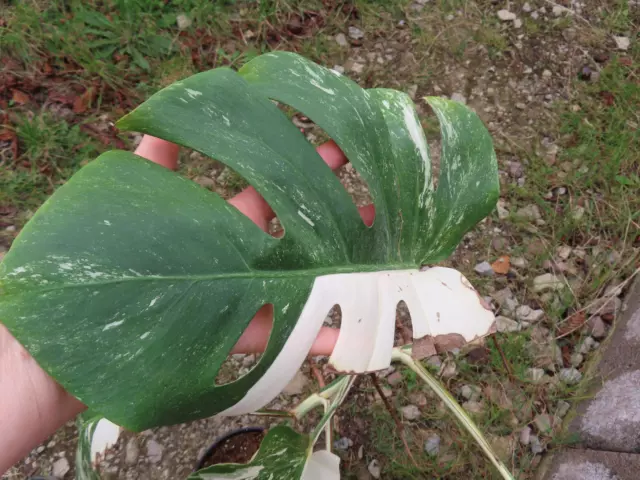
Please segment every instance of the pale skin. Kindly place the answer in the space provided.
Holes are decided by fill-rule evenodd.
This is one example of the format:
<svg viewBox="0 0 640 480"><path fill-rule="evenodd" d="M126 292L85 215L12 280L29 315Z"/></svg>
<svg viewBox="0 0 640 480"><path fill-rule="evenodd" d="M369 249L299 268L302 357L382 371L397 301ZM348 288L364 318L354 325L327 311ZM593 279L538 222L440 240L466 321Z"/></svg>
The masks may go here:
<svg viewBox="0 0 640 480"><path fill-rule="evenodd" d="M0 323L0 433L0 476L68 421L87 407L67 392L44 372L24 348L15 340L4 326ZM266 347L272 321L272 309L266 306L259 310L235 346L232 353L262 352ZM275 215L265 200L250 186L228 201L266 232L269 222ZM172 170L177 169L179 147L163 140L145 135L135 153L147 159ZM337 329L323 327L310 350L309 355L331 355L339 334ZM334 142L330 141L318 147L317 151L330 168L335 170L346 163L347 159ZM371 226L375 215L373 205L359 208L363 222Z"/></svg>

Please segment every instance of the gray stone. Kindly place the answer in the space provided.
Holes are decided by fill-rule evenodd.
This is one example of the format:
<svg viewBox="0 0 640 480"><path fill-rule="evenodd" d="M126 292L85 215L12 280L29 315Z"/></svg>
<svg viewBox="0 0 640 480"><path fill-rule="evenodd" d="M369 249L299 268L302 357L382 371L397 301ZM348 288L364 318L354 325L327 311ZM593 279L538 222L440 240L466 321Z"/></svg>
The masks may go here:
<svg viewBox="0 0 640 480"><path fill-rule="evenodd" d="M562 400L558 402L555 415L560 418L564 418L568 412L571 406L570 403L563 400Z"/></svg>
<svg viewBox="0 0 640 480"><path fill-rule="evenodd" d="M589 353L591 350L595 349L595 345L596 343L592 337L585 337L585 338L582 342L577 348L578 352L585 355Z"/></svg>
<svg viewBox="0 0 640 480"><path fill-rule="evenodd" d="M570 358L570 362L573 367L579 367L585 359L581 353L573 353Z"/></svg>
<svg viewBox="0 0 640 480"><path fill-rule="evenodd" d="M458 92L454 92L451 96L451 100L464 104L466 104L467 100L465 96L462 94Z"/></svg>
<svg viewBox="0 0 640 480"><path fill-rule="evenodd" d="M519 323L507 317L503 316L498 316L496 319L496 327L499 332L515 332L520 331L521 327Z"/></svg>
<svg viewBox="0 0 640 480"><path fill-rule="evenodd" d="M151 439L146 442L147 457L150 463L155 464L159 463L162 459L164 449L155 439Z"/></svg>
<svg viewBox="0 0 640 480"><path fill-rule="evenodd" d="M553 425L553 421L552 417L548 414L539 414L535 417L533 422L536 428L537 432L547 435L552 431Z"/></svg>
<svg viewBox="0 0 640 480"><path fill-rule="evenodd" d="M460 391L461 396L467 400L476 400L480 397L481 393L481 389L477 386L464 385Z"/></svg>
<svg viewBox="0 0 640 480"><path fill-rule="evenodd" d="M596 339L601 339L607 336L607 327L606 325L600 316L596 316L589 319L588 324L589 328L589 332L592 337Z"/></svg>
<svg viewBox="0 0 640 480"><path fill-rule="evenodd" d="M547 79L551 78L552 74L552 72L546 69L544 71L543 69L542 76L543 78Z"/></svg>
<svg viewBox="0 0 640 480"><path fill-rule="evenodd" d="M436 355L431 357L427 360L427 366L431 367L435 369L440 369L442 365L442 361L439 356Z"/></svg>
<svg viewBox="0 0 640 480"><path fill-rule="evenodd" d="M475 266L474 268L475 272L479 274L481 276L493 276L495 272L494 271L491 265L487 261L483 261Z"/></svg>
<svg viewBox="0 0 640 480"><path fill-rule="evenodd" d="M440 445L440 441L441 441L439 436L434 434L427 438L424 445L424 450L428 455L433 456L437 456L439 452Z"/></svg>
<svg viewBox="0 0 640 480"><path fill-rule="evenodd" d="M343 66L341 65L334 65L332 69L332 70L341 75L345 73L345 70Z"/></svg>
<svg viewBox="0 0 640 480"><path fill-rule="evenodd" d="M522 11L526 13L530 13L532 10L532 9L531 5L527 2L525 2L522 7Z"/></svg>
<svg viewBox="0 0 640 480"><path fill-rule="evenodd" d="M467 401L462 404L462 407L468 412L474 414L481 414L485 411L485 406L483 402L475 401Z"/></svg>
<svg viewBox="0 0 640 480"><path fill-rule="evenodd" d="M557 17L561 16L566 10L566 8L559 5L554 5L552 9L552 14Z"/></svg>
<svg viewBox="0 0 640 480"><path fill-rule="evenodd" d="M427 405L428 402L425 393L421 392L411 392L408 396L408 400L419 407L423 407Z"/></svg>
<svg viewBox="0 0 640 480"><path fill-rule="evenodd" d="M516 217L525 220L533 221L541 219L542 217L539 207L536 205L532 204L518 209L516 213Z"/></svg>
<svg viewBox="0 0 640 480"><path fill-rule="evenodd" d="M350 438L346 437L342 437L338 440L334 441L334 449L344 451L348 450L352 445L353 447L353 442Z"/></svg>
<svg viewBox="0 0 640 480"><path fill-rule="evenodd" d="M501 311L507 314L514 314L517 307L519 303L509 288L508 287L491 294L492 298L501 306Z"/></svg>
<svg viewBox="0 0 640 480"><path fill-rule="evenodd" d="M535 455L540 454L544 451L544 447L540 441L539 437L536 435L532 435L530 438L530 444L531 452Z"/></svg>
<svg viewBox="0 0 640 480"><path fill-rule="evenodd" d="M338 33L334 38L337 44L341 47L348 47L349 43L344 33Z"/></svg>
<svg viewBox="0 0 640 480"><path fill-rule="evenodd" d="M530 427L526 426L521 430L519 440L522 445L529 445L532 431Z"/></svg>
<svg viewBox="0 0 640 480"><path fill-rule="evenodd" d="M441 370L441 376L444 378L452 378L456 376L457 372L457 367L456 365L453 361L449 361L444 364L444 366Z"/></svg>
<svg viewBox="0 0 640 480"><path fill-rule="evenodd" d="M537 20L539 17L539 13L536 11L533 12L532 11L530 15L532 19Z"/></svg>
<svg viewBox="0 0 640 480"><path fill-rule="evenodd" d="M636 448L640 442L637 433L640 429L640 370L625 373L614 379L607 381L588 406L586 412L581 421L581 429L584 434L601 441L611 448L624 449Z"/></svg>
<svg viewBox="0 0 640 480"><path fill-rule="evenodd" d="M512 21L516 19L517 18L516 14L505 9L500 9L497 13L498 18L502 21Z"/></svg>
<svg viewBox="0 0 640 480"><path fill-rule="evenodd" d="M309 381L305 374L299 370L294 377L289 383L282 391L285 395L299 395L303 393L309 382Z"/></svg>
<svg viewBox="0 0 640 480"><path fill-rule="evenodd" d="M544 479L549 480L637 480L640 469L640 455L636 454L569 448L554 454L553 463Z"/></svg>
<svg viewBox="0 0 640 480"><path fill-rule="evenodd" d="M408 86L407 89L407 93L413 101L414 100L415 100L418 88L418 85L414 85L416 84Z"/></svg>
<svg viewBox="0 0 640 480"><path fill-rule="evenodd" d="M376 479L380 479L381 469L379 463L376 459L372 459L367 468L372 477Z"/></svg>
<svg viewBox="0 0 640 480"><path fill-rule="evenodd" d="M518 29L522 27L523 23L523 22L521 19L517 18L513 21L514 28Z"/></svg>
<svg viewBox="0 0 640 480"><path fill-rule="evenodd" d="M574 385L580 382L582 378L582 374L575 368L564 368L559 370L559 377L562 382L568 385Z"/></svg>
<svg viewBox="0 0 640 480"><path fill-rule="evenodd" d="M386 378L389 385L394 386L398 385L398 384L402 383L403 379L402 373L397 371L392 373Z"/></svg>
<svg viewBox="0 0 640 480"><path fill-rule="evenodd" d="M419 408L417 406L413 405L408 405L401 408L401 410L402 414L405 419L410 421L415 420L421 417L421 413Z"/></svg>
<svg viewBox="0 0 640 480"><path fill-rule="evenodd" d="M70 466L69 462L66 457L62 457L54 462L52 468L52 472L53 476L58 478L62 480L70 470Z"/></svg>
<svg viewBox="0 0 640 480"><path fill-rule="evenodd" d="M362 39L364 36L364 32L360 29L356 27L352 26L351 25L348 29L348 34L350 38L357 40Z"/></svg>
<svg viewBox="0 0 640 480"><path fill-rule="evenodd" d="M534 278L533 285L533 291L539 293L548 290L559 290L564 289L566 285L564 281L553 273L547 273L538 276Z"/></svg>
<svg viewBox="0 0 640 480"><path fill-rule="evenodd" d="M131 466L136 465L140 454L139 446L136 437L131 437L127 443L125 449L125 461L126 465Z"/></svg>
<svg viewBox="0 0 640 480"><path fill-rule="evenodd" d="M176 23L179 30L185 30L191 26L192 24L192 20L185 14L183 13L176 16Z"/></svg>

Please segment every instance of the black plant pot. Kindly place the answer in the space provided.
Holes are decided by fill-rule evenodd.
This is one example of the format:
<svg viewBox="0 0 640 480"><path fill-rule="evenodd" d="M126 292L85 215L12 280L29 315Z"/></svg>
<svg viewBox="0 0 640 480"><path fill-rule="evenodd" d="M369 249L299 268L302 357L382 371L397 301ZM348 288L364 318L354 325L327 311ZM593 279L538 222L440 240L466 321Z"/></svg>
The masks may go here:
<svg viewBox="0 0 640 480"><path fill-rule="evenodd" d="M215 440L198 460L194 470L197 471L208 466L219 463L243 463L234 458L225 458L225 449L229 446L230 442L233 442L235 446L244 442L251 443L248 457L246 461L250 459L257 450L255 446L256 440L258 447L264 435L266 428L259 426L241 428L231 431L220 437Z"/></svg>

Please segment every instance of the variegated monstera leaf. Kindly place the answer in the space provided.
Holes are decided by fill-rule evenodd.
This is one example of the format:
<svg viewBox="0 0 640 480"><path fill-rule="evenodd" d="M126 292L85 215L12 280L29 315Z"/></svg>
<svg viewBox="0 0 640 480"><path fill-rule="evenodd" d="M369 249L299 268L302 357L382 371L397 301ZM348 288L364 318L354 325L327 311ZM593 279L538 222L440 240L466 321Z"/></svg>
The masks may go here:
<svg viewBox="0 0 640 480"><path fill-rule="evenodd" d="M399 91L361 88L350 80L293 54L280 52L261 55L236 72L225 67L201 73L165 88L119 122L118 127L164 138L227 164L242 175L270 204L286 231L281 239L268 235L215 194L170 171L125 151L110 151L86 166L44 204L18 237L0 267L0 318L47 372L94 411L131 430L183 422L219 413L236 414L257 410L279 393L299 368L332 305L341 305L342 329L330 362L338 371L367 372L390 365L396 305L403 299L410 309L415 337L459 332L467 341L487 333L494 317L478 304L477 294L457 271L439 267L420 272L419 266L447 258L465 233L492 210L498 195L497 165L490 137L478 117L463 105L439 98L427 98L441 125L442 143L439 178L435 189L427 143L410 98ZM365 226L347 192L300 132L274 104L274 100L290 106L312 119L334 139L367 183L375 205L375 223ZM266 351L255 367L237 381L216 386L215 375L256 311L265 304L273 304L274 322Z"/></svg>

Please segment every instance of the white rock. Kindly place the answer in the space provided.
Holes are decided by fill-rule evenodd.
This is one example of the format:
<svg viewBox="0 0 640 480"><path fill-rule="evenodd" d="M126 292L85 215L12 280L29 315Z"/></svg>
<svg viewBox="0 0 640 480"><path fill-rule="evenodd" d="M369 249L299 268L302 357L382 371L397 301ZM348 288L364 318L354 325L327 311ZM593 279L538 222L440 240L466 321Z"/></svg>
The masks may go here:
<svg viewBox="0 0 640 480"><path fill-rule="evenodd" d="M407 88L407 94L409 95L411 99L415 100L416 95L417 93L418 85L414 85L416 84L412 85Z"/></svg>
<svg viewBox="0 0 640 480"><path fill-rule="evenodd" d="M53 463L52 472L53 476L58 478L62 480L70 470L70 465L66 457L62 457Z"/></svg>
<svg viewBox="0 0 640 480"><path fill-rule="evenodd" d="M616 47L620 50L627 51L630 45L630 40L628 37L622 36L613 36L614 40L616 44Z"/></svg>
<svg viewBox="0 0 640 480"><path fill-rule="evenodd" d="M494 271L491 265L487 261L483 261L475 266L474 268L475 272L479 274L481 276L493 276L495 272Z"/></svg>
<svg viewBox="0 0 640 480"><path fill-rule="evenodd" d="M517 18L516 14L505 9L504 9L497 11L497 15L500 20L505 21L512 21L516 19Z"/></svg>
<svg viewBox="0 0 640 480"><path fill-rule="evenodd" d="M309 381L305 374L299 370L294 377L284 389L282 392L286 395L298 395L302 394L309 382Z"/></svg>
<svg viewBox="0 0 640 480"><path fill-rule="evenodd" d="M424 450L428 455L433 456L437 456L439 452L440 442L440 437L437 435L433 435L428 437L424 445Z"/></svg>
<svg viewBox="0 0 640 480"><path fill-rule="evenodd" d="M403 407L402 407L401 411L404 418L411 421L411 420L415 420L421 417L421 413L418 407L414 405L408 405Z"/></svg>
<svg viewBox="0 0 640 480"><path fill-rule="evenodd" d="M509 217L510 214L508 209L506 207L506 203L503 199L499 199L496 207L499 219L503 220Z"/></svg>
<svg viewBox="0 0 640 480"><path fill-rule="evenodd" d="M484 402L472 401L467 401L462 404L462 406L467 412L475 414L480 414L484 412L485 407L483 403Z"/></svg>
<svg viewBox="0 0 640 480"><path fill-rule="evenodd" d="M372 477L376 479L380 479L381 470L379 464L379 462L375 459L373 459L369 464L367 468Z"/></svg>
<svg viewBox="0 0 640 480"><path fill-rule="evenodd" d="M527 370L527 374L531 381L535 384L539 383L542 379L545 373L544 369L540 368L530 368Z"/></svg>
<svg viewBox="0 0 640 480"><path fill-rule="evenodd" d="M566 260L568 259L572 252L572 248L569 246L564 245L559 247L558 246L557 253L558 255L561 259Z"/></svg>
<svg viewBox="0 0 640 480"><path fill-rule="evenodd" d="M127 443L125 449L125 463L129 466L136 465L140 452L137 439L135 437L131 437Z"/></svg>
<svg viewBox="0 0 640 480"><path fill-rule="evenodd" d="M507 317L501 316L496 317L496 327L499 332L515 332L520 331L521 327L519 323Z"/></svg>
<svg viewBox="0 0 640 480"><path fill-rule="evenodd" d="M519 303L509 288L508 287L493 293L492 296L501 307L501 311L507 314L513 314Z"/></svg>
<svg viewBox="0 0 640 480"><path fill-rule="evenodd" d="M528 13L532 11L532 9L531 5L527 2L526 1L522 7L522 11L526 13Z"/></svg>
<svg viewBox="0 0 640 480"><path fill-rule="evenodd" d="M176 19L177 26L179 30L185 30L191 26L192 25L192 21L186 14L182 13L177 16Z"/></svg>
<svg viewBox="0 0 640 480"><path fill-rule="evenodd" d="M559 370L559 377L562 382L568 385L574 385L580 382L582 378L582 374L575 368L564 368Z"/></svg>
<svg viewBox="0 0 640 480"><path fill-rule="evenodd" d="M357 74L361 74L364 70L365 66L365 64L357 62L354 62L351 66L351 71Z"/></svg>
<svg viewBox="0 0 640 480"><path fill-rule="evenodd" d="M512 257L511 260L511 266L518 268L525 268L527 264L526 260L522 257Z"/></svg>
<svg viewBox="0 0 640 480"><path fill-rule="evenodd" d="M517 29L521 28L523 24L522 20L518 18L516 18L513 23L514 27Z"/></svg>
<svg viewBox="0 0 640 480"><path fill-rule="evenodd" d="M552 9L552 14L557 17L561 16L566 10L567 9L559 5L555 5Z"/></svg>
<svg viewBox="0 0 640 480"><path fill-rule="evenodd" d="M580 221L584 216L585 212L585 208L581 206L575 206L570 213L572 219L576 221Z"/></svg>
<svg viewBox="0 0 640 480"><path fill-rule="evenodd" d="M363 38L364 36L364 32L360 29L356 27L352 26L351 25L348 29L348 35L353 39L358 40Z"/></svg>
<svg viewBox="0 0 640 480"><path fill-rule="evenodd" d="M542 71L542 77L546 79L551 78L552 74L552 72L550 70L546 69Z"/></svg>
<svg viewBox="0 0 640 480"><path fill-rule="evenodd" d="M555 415L560 418L563 418L568 412L571 406L568 402L567 402L563 400L559 401L557 405L556 413Z"/></svg>
<svg viewBox="0 0 640 480"><path fill-rule="evenodd" d="M530 15L531 17L531 18L535 20L539 18L539 13L535 11L533 13L532 11Z"/></svg>
<svg viewBox="0 0 640 480"><path fill-rule="evenodd" d="M467 99L466 98L464 95L458 92L454 92L451 96L450 99L459 103L466 104Z"/></svg>
<svg viewBox="0 0 640 480"><path fill-rule="evenodd" d="M616 297L610 298L605 297L593 302L592 306L588 309L587 313L591 315L598 315L617 314L620 310L622 306L622 302L620 298Z"/></svg>
<svg viewBox="0 0 640 480"><path fill-rule="evenodd" d="M525 320L525 322L528 315L533 311L529 306L525 305L520 305L516 310L516 318L519 320Z"/></svg>
<svg viewBox="0 0 640 480"><path fill-rule="evenodd" d="M596 344L595 340L591 337L586 337L578 347L578 352L583 354L587 354L592 350L596 348Z"/></svg>
<svg viewBox="0 0 640 480"><path fill-rule="evenodd" d="M343 33L339 33L334 37L337 44L341 47L348 47L349 43L346 37Z"/></svg>
<svg viewBox="0 0 640 480"><path fill-rule="evenodd" d="M590 335L597 339L600 339L605 337L607 333L607 327L600 316L595 316L588 321Z"/></svg>
<svg viewBox="0 0 640 480"><path fill-rule="evenodd" d="M580 353L573 353L570 358L570 364L574 367L579 367L582 363L584 359L583 355Z"/></svg>
<svg viewBox="0 0 640 480"><path fill-rule="evenodd" d="M337 73L342 74L340 75L344 74L345 70L343 66L341 65L334 65L332 69L334 71Z"/></svg>
<svg viewBox="0 0 640 480"><path fill-rule="evenodd" d="M542 292L548 290L561 290L566 286L564 281L552 273L545 273L547 274L540 275L534 278L533 284L533 288L534 292Z"/></svg>
<svg viewBox="0 0 640 480"><path fill-rule="evenodd" d="M519 440L522 445L527 445L530 443L530 439L532 431L530 427L526 426L521 431Z"/></svg>
<svg viewBox="0 0 640 480"><path fill-rule="evenodd" d="M444 366L441 370L441 376L444 378L453 378L457 373L457 367L456 365L453 361L449 361L444 364Z"/></svg>

